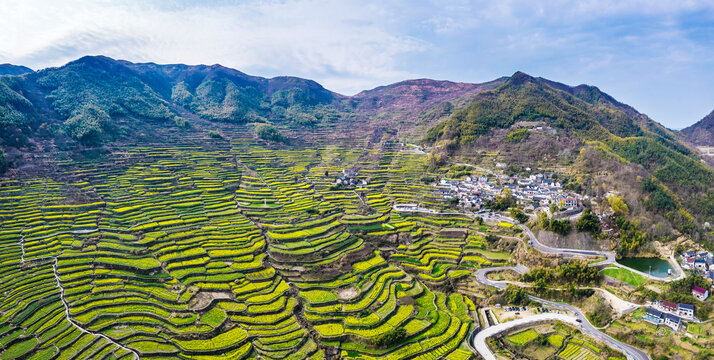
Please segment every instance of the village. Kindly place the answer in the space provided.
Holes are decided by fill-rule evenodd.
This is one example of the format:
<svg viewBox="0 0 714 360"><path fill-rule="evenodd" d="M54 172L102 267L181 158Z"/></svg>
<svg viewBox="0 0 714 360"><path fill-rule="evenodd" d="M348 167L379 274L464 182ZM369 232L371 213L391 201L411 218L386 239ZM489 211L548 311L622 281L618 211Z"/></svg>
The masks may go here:
<svg viewBox="0 0 714 360"><path fill-rule="evenodd" d="M697 253L693 251L688 251L688 252L681 254L681 268L692 271L700 274L707 280L714 281L714 256L709 252L705 252Z"/></svg>
<svg viewBox="0 0 714 360"><path fill-rule="evenodd" d="M556 204L563 209L578 209L582 207L582 198L579 194L564 192L561 183L554 179L552 173L538 173L522 178L517 175L510 176L502 175L497 175L495 181L490 181L487 176L468 176L463 180L441 179L437 185L436 193L440 194L445 200L458 198L460 207L476 210L480 209L486 201L492 200L505 189L509 189L520 205L524 206L525 211L533 211L542 207L547 209L550 204Z"/></svg>
<svg viewBox="0 0 714 360"><path fill-rule="evenodd" d="M473 210L480 210L487 201L492 201L506 189L510 190L511 194L526 211L535 213L540 210L548 211L551 204L556 204L565 213L576 213L582 210L584 197L578 194L565 191L560 183L554 179L552 173L536 173L526 177L499 175L491 175L491 179L487 176L467 176L464 180L446 179L440 179L436 185L435 193L442 196L444 200L451 201L458 198L458 206L464 209ZM656 300L647 307L642 320L657 326L663 325L678 333L686 322L699 322L695 315L695 305L691 304ZM700 274L708 280L714 280L714 255L708 252L696 253L691 251L681 255L681 264L683 269L687 269ZM692 295L696 300L705 301L709 295L709 290L694 285L692 289Z"/></svg>

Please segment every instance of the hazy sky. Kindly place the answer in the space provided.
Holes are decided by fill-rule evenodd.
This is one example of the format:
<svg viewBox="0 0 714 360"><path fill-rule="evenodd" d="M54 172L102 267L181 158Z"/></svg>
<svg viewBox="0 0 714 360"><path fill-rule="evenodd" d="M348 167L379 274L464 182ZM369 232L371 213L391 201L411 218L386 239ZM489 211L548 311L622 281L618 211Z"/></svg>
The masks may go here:
<svg viewBox="0 0 714 360"><path fill-rule="evenodd" d="M402 80L421 77L478 83L520 71L573 85L584 83L594 85L667 126L677 129L693 123L714 109L714 0L605 0L385 1L208 1L117 1L1 0L0 5L0 61L25 65L35 69L60 65L89 53L140 62L203 64L218 63L260 76L291 75L314 79L333 91L348 94Z"/></svg>

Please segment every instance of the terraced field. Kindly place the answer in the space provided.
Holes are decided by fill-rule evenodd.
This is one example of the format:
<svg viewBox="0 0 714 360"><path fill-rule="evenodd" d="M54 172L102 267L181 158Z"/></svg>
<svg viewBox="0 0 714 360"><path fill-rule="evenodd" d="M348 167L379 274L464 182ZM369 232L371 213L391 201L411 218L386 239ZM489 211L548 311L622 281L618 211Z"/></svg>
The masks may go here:
<svg viewBox="0 0 714 360"><path fill-rule="evenodd" d="M471 299L457 292L441 292L478 266L507 263L507 256L487 251L482 228L467 217L403 214L391 210L394 203L417 203L440 210L444 205L420 179L424 174L425 156L390 151L331 146L309 150L271 150L236 140L230 147L211 149L180 147L130 149L116 164L66 164L61 176L20 181L2 180L0 197L0 359L161 359L260 358L264 359L345 358L376 359L469 359L472 355L462 345L473 324L470 312L476 309ZM348 167L368 182L355 188L333 186L335 177ZM375 338L393 329L405 329L406 335L399 343L376 346Z"/></svg>

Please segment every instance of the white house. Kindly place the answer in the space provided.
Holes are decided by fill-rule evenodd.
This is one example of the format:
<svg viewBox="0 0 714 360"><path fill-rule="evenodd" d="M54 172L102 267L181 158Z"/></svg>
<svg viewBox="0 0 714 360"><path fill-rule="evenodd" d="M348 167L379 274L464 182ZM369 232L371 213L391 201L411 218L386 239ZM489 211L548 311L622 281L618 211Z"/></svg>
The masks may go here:
<svg viewBox="0 0 714 360"><path fill-rule="evenodd" d="M578 207L579 203L578 200L572 197L568 197L564 199L564 207L569 208L573 208Z"/></svg>
<svg viewBox="0 0 714 360"><path fill-rule="evenodd" d="M678 306L678 315L684 318L691 319L695 318L694 317L694 306L689 304L679 303Z"/></svg>
<svg viewBox="0 0 714 360"><path fill-rule="evenodd" d="M674 331L678 331L681 324L681 318L675 315L670 314L666 314L664 320L664 324L669 327L673 329Z"/></svg>
<svg viewBox="0 0 714 360"><path fill-rule="evenodd" d="M664 311L673 313L677 313L677 304L667 301L662 301L659 305Z"/></svg>
<svg viewBox="0 0 714 360"><path fill-rule="evenodd" d="M696 298L701 301L705 301L708 297L709 294L707 290L697 286L694 286L692 290L692 295Z"/></svg>
<svg viewBox="0 0 714 360"><path fill-rule="evenodd" d="M705 260L703 259L696 259L694 263L694 268L698 270L702 270L703 271L707 269L707 265Z"/></svg>

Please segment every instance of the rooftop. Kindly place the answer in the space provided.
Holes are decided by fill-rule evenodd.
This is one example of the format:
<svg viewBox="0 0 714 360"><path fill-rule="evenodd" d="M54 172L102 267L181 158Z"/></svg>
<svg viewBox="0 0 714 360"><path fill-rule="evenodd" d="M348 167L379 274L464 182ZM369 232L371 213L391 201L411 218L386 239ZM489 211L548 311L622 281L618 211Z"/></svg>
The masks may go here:
<svg viewBox="0 0 714 360"><path fill-rule="evenodd" d="M678 322L682 321L681 320L680 317L677 316L672 314L666 314L666 318L671 321Z"/></svg>

